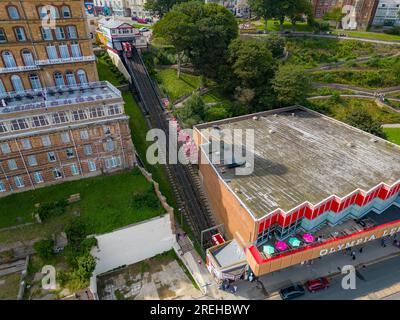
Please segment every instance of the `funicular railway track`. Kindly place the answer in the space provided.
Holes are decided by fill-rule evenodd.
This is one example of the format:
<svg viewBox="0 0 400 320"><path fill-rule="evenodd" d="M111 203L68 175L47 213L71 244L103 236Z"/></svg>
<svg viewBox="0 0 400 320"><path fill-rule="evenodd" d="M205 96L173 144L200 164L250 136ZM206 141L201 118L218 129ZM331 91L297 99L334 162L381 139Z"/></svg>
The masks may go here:
<svg viewBox="0 0 400 320"><path fill-rule="evenodd" d="M198 241L200 241L202 231L215 225L211 212L207 203L206 198L201 189L199 180L194 172L191 164L168 164L168 160L165 165L165 169L169 180L176 196L179 207L186 220ZM133 49L132 57L128 58L124 53L124 60L140 98L142 106L146 113L152 128L158 128L164 131L166 136L166 140L168 143L169 129L168 116L164 113L164 109L155 87L144 65L140 55L137 51ZM206 231L203 236L203 242L206 246L211 244L211 238L212 234ZM174 148L171 152L176 152L177 146L166 144L166 154L160 154L160 158L165 158L169 151L169 148Z"/></svg>

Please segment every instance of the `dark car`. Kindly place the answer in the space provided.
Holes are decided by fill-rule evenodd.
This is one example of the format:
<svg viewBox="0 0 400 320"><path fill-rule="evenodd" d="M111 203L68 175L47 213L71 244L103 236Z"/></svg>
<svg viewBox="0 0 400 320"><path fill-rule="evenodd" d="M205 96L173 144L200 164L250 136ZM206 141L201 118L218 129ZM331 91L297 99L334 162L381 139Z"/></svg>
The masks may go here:
<svg viewBox="0 0 400 320"><path fill-rule="evenodd" d="M283 300L290 300L303 295L305 294L305 289L300 285L294 285L280 290L280 294Z"/></svg>
<svg viewBox="0 0 400 320"><path fill-rule="evenodd" d="M317 279L311 280L307 282L306 286L308 290L309 291L313 293L314 292L329 288L329 282L327 278L322 277Z"/></svg>

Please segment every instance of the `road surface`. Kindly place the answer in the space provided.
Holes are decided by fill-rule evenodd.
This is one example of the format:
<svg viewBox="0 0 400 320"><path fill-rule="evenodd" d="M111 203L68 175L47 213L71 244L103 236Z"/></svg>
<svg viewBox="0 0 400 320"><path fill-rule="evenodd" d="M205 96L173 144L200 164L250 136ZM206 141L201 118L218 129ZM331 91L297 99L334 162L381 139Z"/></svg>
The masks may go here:
<svg viewBox="0 0 400 320"><path fill-rule="evenodd" d="M399 272L400 257L395 257L359 270L359 275L356 280L356 290L346 290L342 289L341 284L342 277L338 277L332 280L330 288L313 294L307 292L304 296L297 299L302 300L329 300L334 299L347 300L356 299L392 286L400 282L400 270ZM384 298L386 299L400 299L400 292L390 296Z"/></svg>

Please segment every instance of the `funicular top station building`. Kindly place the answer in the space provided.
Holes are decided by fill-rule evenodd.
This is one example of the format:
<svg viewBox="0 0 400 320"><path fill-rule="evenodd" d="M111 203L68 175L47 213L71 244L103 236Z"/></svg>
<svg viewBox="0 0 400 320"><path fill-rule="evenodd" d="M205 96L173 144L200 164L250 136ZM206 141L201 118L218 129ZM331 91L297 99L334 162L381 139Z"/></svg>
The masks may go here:
<svg viewBox="0 0 400 320"><path fill-rule="evenodd" d="M384 236L391 235L400 230L400 201L400 147L338 121L302 107L291 107L198 125L195 129L194 140L199 147L201 160L199 167L199 172L213 209L217 217L224 226L225 232L245 249L247 262L254 274L261 275L328 254ZM254 147L254 171L248 175L236 175L232 163L213 164L210 159L219 151L209 147L210 142L219 130L226 129L253 129L255 138ZM230 277L229 266L221 266L213 253L220 255L224 244L208 249L208 266L219 278ZM222 135L223 145L232 145L232 136ZM288 247L280 250L276 247L277 242L284 242ZM275 249L265 253L265 246ZM297 243L291 242L289 238L297 238ZM305 241L305 233L312 239Z"/></svg>

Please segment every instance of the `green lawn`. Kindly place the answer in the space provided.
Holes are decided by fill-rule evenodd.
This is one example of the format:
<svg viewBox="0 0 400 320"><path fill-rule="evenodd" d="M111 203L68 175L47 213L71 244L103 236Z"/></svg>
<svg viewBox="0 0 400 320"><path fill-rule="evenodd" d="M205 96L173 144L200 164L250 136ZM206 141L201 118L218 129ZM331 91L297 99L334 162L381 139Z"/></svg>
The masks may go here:
<svg viewBox="0 0 400 320"><path fill-rule="evenodd" d="M115 86L121 85L120 84L115 74L109 70L109 66L104 60L99 58L97 61L97 69L99 77L99 80L106 80L108 81Z"/></svg>
<svg viewBox="0 0 400 320"><path fill-rule="evenodd" d="M400 36L396 35L392 35L384 33L369 32L353 31L340 30L336 31L337 30L333 31L333 34L347 34L348 36L355 37L373 39L391 41L400 41Z"/></svg>
<svg viewBox="0 0 400 320"><path fill-rule="evenodd" d="M125 112L130 116L130 120L129 120L133 142L137 151L147 170L152 173L154 180L158 182L163 195L167 197L168 203L172 206L176 207L176 202L165 172L164 168L160 165L151 165L146 162L146 153L148 145L152 142L146 142L146 135L149 130L145 119L139 107L134 98L130 92L123 92L123 98L125 102Z"/></svg>
<svg viewBox="0 0 400 320"><path fill-rule="evenodd" d="M153 210L145 207L140 210L132 208L132 193L137 192L143 192L150 190L151 186L137 168L133 170L106 176L106 175L69 182L11 195L0 199L0 206L2 214L0 216L0 227L5 227L17 224L16 217L21 217L24 222L32 221L31 214L35 204L55 201L68 198L71 194L80 193L82 200L68 207L70 212L79 210L81 219L88 225L89 233L105 233L120 227L154 217L162 213L162 209ZM21 232L21 239L33 238L47 232L51 232L68 222L70 213L47 221L40 225L29 226L11 231L9 235ZM5 235L0 233L0 241Z"/></svg>
<svg viewBox="0 0 400 320"><path fill-rule="evenodd" d="M392 142L400 145L400 128L383 128L383 130L387 135L387 139Z"/></svg>
<svg viewBox="0 0 400 320"><path fill-rule="evenodd" d="M201 83L200 77L188 74L182 73L179 79L178 79L176 70L172 69L161 69L157 71L156 78L160 88L169 98L171 102L175 101L179 98L194 91L200 87Z"/></svg>
<svg viewBox="0 0 400 320"><path fill-rule="evenodd" d="M0 277L0 300L16 300L18 295L19 287L21 277L21 273L14 273L12 274Z"/></svg>
<svg viewBox="0 0 400 320"><path fill-rule="evenodd" d="M297 22L296 25L295 31L300 32L311 32L314 30L305 22ZM267 25L268 31L280 31L280 26L279 21L275 20L268 20ZM264 30L264 23L265 23L263 19L260 20L255 22L253 22L253 25L256 29L260 30ZM290 30L292 29L292 25L290 21L285 21L284 24L284 30Z"/></svg>

